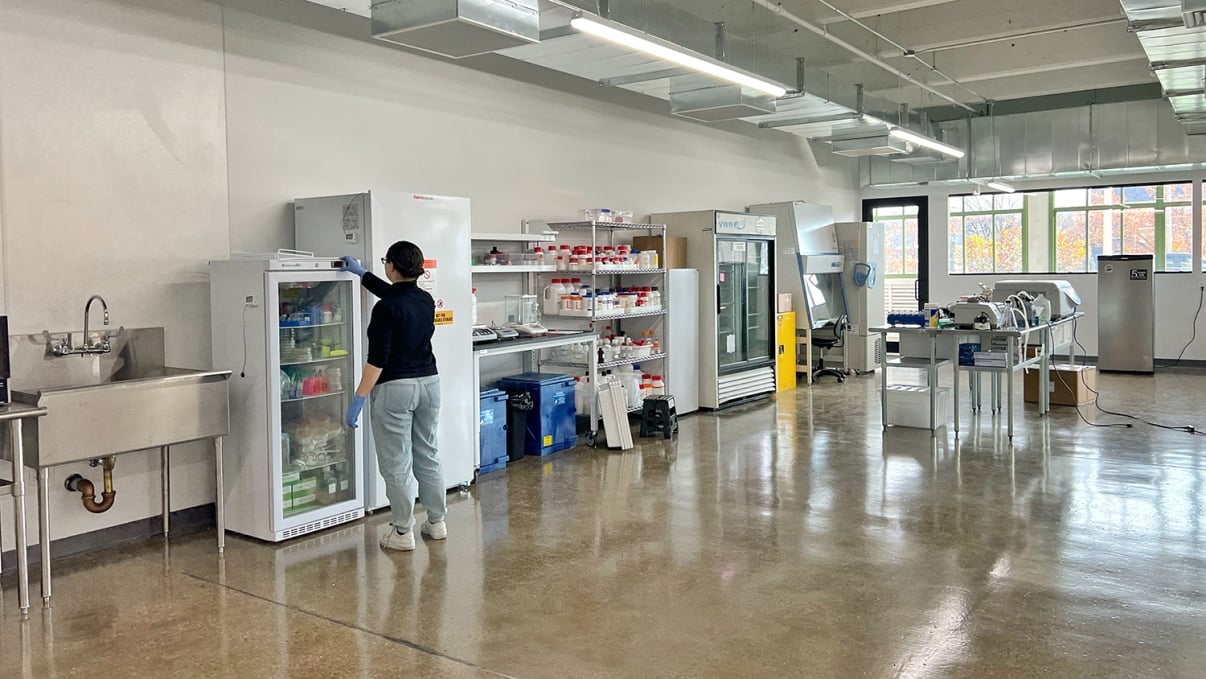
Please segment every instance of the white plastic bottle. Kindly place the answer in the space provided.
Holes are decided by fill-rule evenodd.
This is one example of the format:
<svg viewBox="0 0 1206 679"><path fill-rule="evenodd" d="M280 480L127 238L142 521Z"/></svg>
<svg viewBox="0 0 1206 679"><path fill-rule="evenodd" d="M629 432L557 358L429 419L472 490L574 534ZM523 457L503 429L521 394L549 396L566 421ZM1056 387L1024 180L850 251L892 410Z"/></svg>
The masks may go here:
<svg viewBox="0 0 1206 679"><path fill-rule="evenodd" d="M650 292L649 297L649 305L652 310L660 310L662 307L662 300L660 291L657 287L653 287Z"/></svg>
<svg viewBox="0 0 1206 679"><path fill-rule="evenodd" d="M471 288L471 321L472 325L477 325L478 323L477 301L476 292L476 288Z"/></svg>
<svg viewBox="0 0 1206 679"><path fill-rule="evenodd" d="M654 375L652 378L651 396L661 396L665 395L665 384L662 375Z"/></svg>
<svg viewBox="0 0 1206 679"><path fill-rule="evenodd" d="M542 300L543 300L543 313L546 315L556 315L559 311L559 306L561 298L564 293L564 288L561 284L561 279L553 279L551 283L544 288Z"/></svg>
<svg viewBox="0 0 1206 679"><path fill-rule="evenodd" d="M1052 307L1051 302L1047 299L1043 293L1039 293L1032 303L1037 322L1040 324L1050 322L1052 314Z"/></svg>

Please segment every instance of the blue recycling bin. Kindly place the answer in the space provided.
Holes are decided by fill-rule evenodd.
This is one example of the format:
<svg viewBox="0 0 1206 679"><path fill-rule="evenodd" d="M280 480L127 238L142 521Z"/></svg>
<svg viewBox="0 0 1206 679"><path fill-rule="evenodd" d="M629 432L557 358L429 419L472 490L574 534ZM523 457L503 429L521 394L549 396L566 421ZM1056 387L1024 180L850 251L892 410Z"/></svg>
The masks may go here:
<svg viewBox="0 0 1206 679"><path fill-rule="evenodd" d="M508 462L507 439L507 417L506 406L509 396L502 391L496 389L481 392L479 399L479 416L480 430L479 437L480 459L479 476L504 468Z"/></svg>
<svg viewBox="0 0 1206 679"><path fill-rule="evenodd" d="M577 442L575 396L575 381L573 377L562 374L528 373L498 380L498 387L512 397L521 394L528 394L536 406L527 414L524 440L524 451L529 455L544 456L572 448Z"/></svg>

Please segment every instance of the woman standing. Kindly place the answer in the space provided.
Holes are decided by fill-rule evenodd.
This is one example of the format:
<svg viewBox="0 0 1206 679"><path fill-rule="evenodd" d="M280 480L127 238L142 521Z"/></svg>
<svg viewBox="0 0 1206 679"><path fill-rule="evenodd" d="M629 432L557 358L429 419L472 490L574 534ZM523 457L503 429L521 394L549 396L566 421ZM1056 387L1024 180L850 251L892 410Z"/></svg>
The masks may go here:
<svg viewBox="0 0 1206 679"><path fill-rule="evenodd" d="M364 288L381 299L372 310L368 331L368 356L361 380L345 417L346 425L355 429L365 402L371 395L371 426L377 458L391 507L392 524L380 537L381 548L403 551L414 551L414 479L418 479L418 497L428 513L421 532L434 540L446 539L446 497L437 439L440 404L440 388L437 367L431 342L434 332L434 301L430 294L418 287L417 281L424 273L424 256L418 245L401 240L390 247L383 261L389 284L368 271L354 258L342 257L346 270L361 277Z"/></svg>

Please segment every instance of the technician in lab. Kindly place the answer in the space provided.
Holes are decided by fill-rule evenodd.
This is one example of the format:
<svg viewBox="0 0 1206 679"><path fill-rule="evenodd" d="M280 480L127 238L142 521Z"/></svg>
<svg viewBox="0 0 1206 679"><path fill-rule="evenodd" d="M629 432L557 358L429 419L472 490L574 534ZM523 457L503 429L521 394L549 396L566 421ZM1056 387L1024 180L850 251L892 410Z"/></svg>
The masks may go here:
<svg viewBox="0 0 1206 679"><path fill-rule="evenodd" d="M364 288L381 299L373 308L368 329L368 356L361 380L347 412L344 423L355 429L365 402L371 397L371 426L379 468L384 479L392 513L392 524L381 534L380 545L387 550L410 551L415 550L414 519L415 479L419 498L428 513L420 531L434 541L447 538L445 488L437 440L440 405L440 386L433 346L435 304L431 295L416 284L423 275L424 255L418 246L406 240L393 243L382 260L389 283L369 272L354 258L342 257L346 270L361 277Z"/></svg>

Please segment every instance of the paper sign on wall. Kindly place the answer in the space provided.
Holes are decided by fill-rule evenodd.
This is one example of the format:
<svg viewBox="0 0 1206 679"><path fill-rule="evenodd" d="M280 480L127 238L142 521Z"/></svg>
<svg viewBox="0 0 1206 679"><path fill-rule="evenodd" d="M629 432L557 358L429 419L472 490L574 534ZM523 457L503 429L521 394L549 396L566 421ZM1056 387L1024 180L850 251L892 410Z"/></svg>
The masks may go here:
<svg viewBox="0 0 1206 679"><path fill-rule="evenodd" d="M439 310L435 312L434 326L452 325L454 321L454 315L452 310Z"/></svg>

